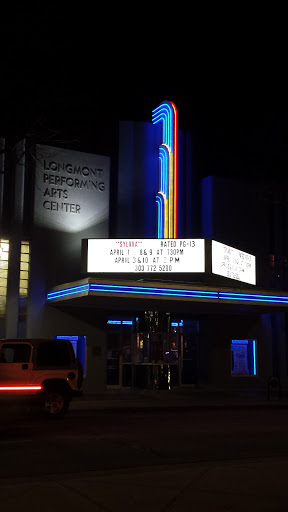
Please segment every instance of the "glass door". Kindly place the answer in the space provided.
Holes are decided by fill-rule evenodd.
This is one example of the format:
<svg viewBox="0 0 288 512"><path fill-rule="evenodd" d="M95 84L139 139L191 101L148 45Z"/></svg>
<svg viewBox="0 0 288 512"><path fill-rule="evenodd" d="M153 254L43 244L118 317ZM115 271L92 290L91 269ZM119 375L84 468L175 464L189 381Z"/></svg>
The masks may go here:
<svg viewBox="0 0 288 512"><path fill-rule="evenodd" d="M181 343L182 337L180 333L176 332L169 333L155 332L138 332L137 335L135 352L134 356L135 374L135 387L146 388L171 389L171 387L178 386L180 376L179 369L181 366Z"/></svg>
<svg viewBox="0 0 288 512"><path fill-rule="evenodd" d="M108 388L116 388L129 387L133 386L133 371L132 364L133 342L133 320L123 320L108 320L107 325L107 345L106 368L106 383Z"/></svg>

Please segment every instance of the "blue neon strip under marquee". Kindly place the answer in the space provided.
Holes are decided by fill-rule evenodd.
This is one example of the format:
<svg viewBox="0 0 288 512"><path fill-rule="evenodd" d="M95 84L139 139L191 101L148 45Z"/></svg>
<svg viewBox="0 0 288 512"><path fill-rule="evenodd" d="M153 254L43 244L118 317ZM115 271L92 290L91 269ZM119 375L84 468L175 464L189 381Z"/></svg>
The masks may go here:
<svg viewBox="0 0 288 512"><path fill-rule="evenodd" d="M89 282L85 284L76 286L68 288L58 290L47 294L47 300L50 300L65 296L73 295L78 294L85 292L89 292Z"/></svg>
<svg viewBox="0 0 288 512"><path fill-rule="evenodd" d="M92 292L135 295L152 296L199 298L203 298L215 300L222 300L274 304L288 304L288 296L243 293L223 292L204 290L198 290L154 287L148 286L143 286L94 283L86 283L86 284L74 286L47 293L47 301L75 295L87 292Z"/></svg>
<svg viewBox="0 0 288 512"><path fill-rule="evenodd" d="M131 286L103 284L90 284L90 292L105 292L125 294L136 294L145 295L166 296L186 297L205 298L218 298L218 293L213 291L191 290L179 289L163 288L151 287Z"/></svg>
<svg viewBox="0 0 288 512"><path fill-rule="evenodd" d="M269 295L259 294L231 293L233 292L219 292L219 299L229 300L248 301L258 302L275 303L279 303L288 304L288 297L286 296Z"/></svg>

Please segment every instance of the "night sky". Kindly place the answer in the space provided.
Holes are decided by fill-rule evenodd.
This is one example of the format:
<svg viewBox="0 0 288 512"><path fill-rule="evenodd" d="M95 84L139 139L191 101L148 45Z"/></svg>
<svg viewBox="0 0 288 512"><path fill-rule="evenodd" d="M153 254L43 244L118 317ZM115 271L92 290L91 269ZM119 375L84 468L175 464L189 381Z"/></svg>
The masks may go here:
<svg viewBox="0 0 288 512"><path fill-rule="evenodd" d="M270 69L267 61L261 72L252 57L245 59L243 55L238 63L236 54L222 54L222 58L209 46L209 61L204 53L197 59L192 56L196 53L192 44L185 47L191 60L182 60L183 55L179 54L172 80L159 77L159 50L156 46L143 58L133 56L133 38L124 46L119 38L110 51L107 45L100 44L103 32L85 26L85 38L75 25L67 24L66 13L56 12L46 5L44 12L32 15L23 10L25 21L2 17L0 24L1 34L5 41L2 53L0 91L0 135L18 138L28 134L44 143L65 145L74 149L110 155L116 143L111 136L111 125L119 120L151 121L151 112L162 100L171 100L177 105L180 128L192 133L194 148L194 161L201 176L216 175L253 178L270 177L274 179L288 181L288 162L287 127L288 105L285 83L275 67ZM51 14L56 17L51 25Z"/></svg>

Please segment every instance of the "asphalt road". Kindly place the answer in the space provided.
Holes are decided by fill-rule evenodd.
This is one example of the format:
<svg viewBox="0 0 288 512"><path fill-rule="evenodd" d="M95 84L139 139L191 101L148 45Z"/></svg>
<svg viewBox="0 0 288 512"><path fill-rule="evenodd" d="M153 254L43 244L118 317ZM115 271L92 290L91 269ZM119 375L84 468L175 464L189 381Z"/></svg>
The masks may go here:
<svg viewBox="0 0 288 512"><path fill-rule="evenodd" d="M0 419L0 478L27 477L61 474L68 474L91 471L128 470L135 468L170 466L191 463L209 463L235 461L267 461L271 458L288 458L288 409L256 408L240 409L210 409L190 411L119 411L72 411L60 419L44 419L34 414L16 415L18 414L2 415Z"/></svg>

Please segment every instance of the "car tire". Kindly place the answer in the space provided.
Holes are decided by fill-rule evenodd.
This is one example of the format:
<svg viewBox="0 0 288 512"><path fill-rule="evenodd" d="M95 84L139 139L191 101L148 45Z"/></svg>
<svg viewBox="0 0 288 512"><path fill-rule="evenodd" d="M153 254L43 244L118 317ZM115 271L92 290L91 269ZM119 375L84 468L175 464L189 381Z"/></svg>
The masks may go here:
<svg viewBox="0 0 288 512"><path fill-rule="evenodd" d="M70 401L68 392L63 387L59 386L48 386L44 390L42 397L42 402L41 407L44 414L49 417L58 417L63 415L68 409Z"/></svg>

